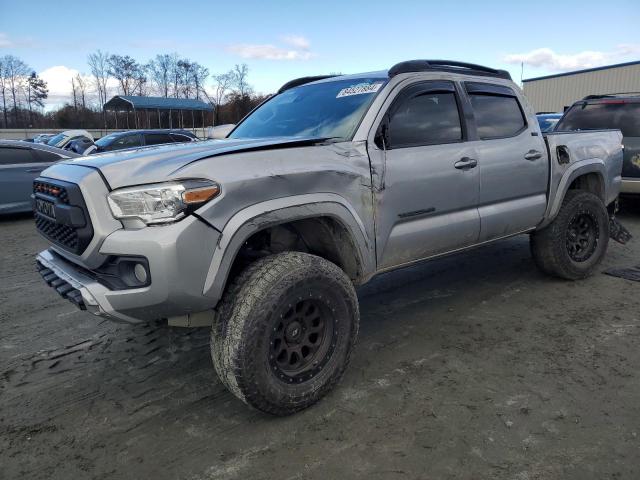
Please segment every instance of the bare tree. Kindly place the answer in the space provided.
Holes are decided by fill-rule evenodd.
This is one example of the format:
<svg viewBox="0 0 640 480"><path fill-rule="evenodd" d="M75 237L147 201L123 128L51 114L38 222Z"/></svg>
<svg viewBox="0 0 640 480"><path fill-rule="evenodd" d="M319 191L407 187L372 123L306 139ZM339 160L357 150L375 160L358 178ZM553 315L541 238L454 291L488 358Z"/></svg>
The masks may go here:
<svg viewBox="0 0 640 480"><path fill-rule="evenodd" d="M29 71L27 64L17 57L10 55L4 56L5 66L5 71L8 82L8 86L13 102L14 115L16 126L18 123L18 100L21 93L24 92Z"/></svg>
<svg viewBox="0 0 640 480"><path fill-rule="evenodd" d="M131 57L127 55L123 56L119 55L110 55L108 58L109 74L119 82L120 90L123 95L132 95L139 92L141 88L146 82L146 78L143 67L139 64Z"/></svg>
<svg viewBox="0 0 640 480"><path fill-rule="evenodd" d="M254 91L251 87L248 82L248 76L249 70L247 64L236 64L233 70L232 69L233 80L232 84L234 88L235 92L239 97L243 98L250 95Z"/></svg>
<svg viewBox="0 0 640 480"><path fill-rule="evenodd" d="M88 64L90 68L98 98L101 108L107 100L107 84L109 76L109 67L108 62L109 54L100 50L96 52L88 55Z"/></svg>
<svg viewBox="0 0 640 480"><path fill-rule="evenodd" d="M6 72L6 57L0 57L0 92L2 96L3 108L4 127L8 128L7 108L6 103L7 90L8 80Z"/></svg>
<svg viewBox="0 0 640 480"><path fill-rule="evenodd" d="M196 62L192 62L192 77L195 90L195 98L199 100L202 93L206 98L207 96L204 87L205 82L209 74L209 70L205 67L201 65Z"/></svg>
<svg viewBox="0 0 640 480"><path fill-rule="evenodd" d="M107 85L109 77L109 71L108 60L109 54L100 50L96 52L88 55L88 62L94 82L94 86L98 95L99 106L103 111L102 113L104 126L106 130L106 114L103 109L103 105L107 102Z"/></svg>
<svg viewBox="0 0 640 480"><path fill-rule="evenodd" d="M234 80L234 71L229 71L229 72L213 76L214 84L214 95L212 102L215 107L215 124L219 123L219 111L221 106L226 99Z"/></svg>
<svg viewBox="0 0 640 480"><path fill-rule="evenodd" d="M174 60L176 55L160 54L148 63L147 67L147 71L156 90L159 95L165 97L169 97L171 85L172 85L172 73L174 69Z"/></svg>
<svg viewBox="0 0 640 480"><path fill-rule="evenodd" d="M82 107L83 110L86 109L86 90L87 86L85 80L79 72L75 77L75 86L77 93L78 98L78 102Z"/></svg>

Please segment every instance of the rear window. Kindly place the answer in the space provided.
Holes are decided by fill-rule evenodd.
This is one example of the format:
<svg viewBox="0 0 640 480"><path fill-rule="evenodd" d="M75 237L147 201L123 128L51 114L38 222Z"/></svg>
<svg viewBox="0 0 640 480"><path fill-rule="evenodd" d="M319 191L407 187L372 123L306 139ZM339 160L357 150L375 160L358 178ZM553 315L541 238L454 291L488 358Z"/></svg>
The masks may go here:
<svg viewBox="0 0 640 480"><path fill-rule="evenodd" d="M146 145L156 145L163 144L172 143L172 138L167 134L145 134L145 141Z"/></svg>
<svg viewBox="0 0 640 480"><path fill-rule="evenodd" d="M612 101L604 103L589 103L585 102L571 107L557 125L556 131L594 130L595 129L620 129L624 137L640 137L640 103L624 103L621 101Z"/></svg>
<svg viewBox="0 0 640 480"><path fill-rule="evenodd" d="M501 138L514 136L523 130L526 126L526 122L520 107L518 101L515 97L482 94L470 94L470 98L476 120L478 135L481 139Z"/></svg>

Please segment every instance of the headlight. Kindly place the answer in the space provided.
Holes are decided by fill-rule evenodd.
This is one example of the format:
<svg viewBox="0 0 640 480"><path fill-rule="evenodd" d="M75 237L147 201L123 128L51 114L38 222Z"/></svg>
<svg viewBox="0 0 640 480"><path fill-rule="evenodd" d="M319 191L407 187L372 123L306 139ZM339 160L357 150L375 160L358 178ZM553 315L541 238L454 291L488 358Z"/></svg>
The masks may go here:
<svg viewBox="0 0 640 480"><path fill-rule="evenodd" d="M219 184L206 180L185 180L185 181L146 185L115 190L108 195L108 202L113 215L117 219L138 218L148 225L173 222L182 218L194 209L218 195L220 191Z"/></svg>

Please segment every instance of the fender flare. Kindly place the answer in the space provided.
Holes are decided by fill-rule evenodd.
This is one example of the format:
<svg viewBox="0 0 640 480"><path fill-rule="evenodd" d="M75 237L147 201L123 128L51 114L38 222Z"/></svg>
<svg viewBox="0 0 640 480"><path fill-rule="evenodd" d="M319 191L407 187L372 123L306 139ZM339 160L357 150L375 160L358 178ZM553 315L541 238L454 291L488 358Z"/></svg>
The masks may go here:
<svg viewBox="0 0 640 480"><path fill-rule="evenodd" d="M222 230L204 283L203 294L218 302L223 294L231 267L241 247L250 236L259 231L286 222L316 217L331 217L343 225L350 234L361 264L363 275L367 276L375 272L375 260L374 243L368 237L364 224L350 204L342 197L336 194L325 193L321 194L311 194L288 197L266 201L247 207L235 214L226 224Z"/></svg>
<svg viewBox="0 0 640 480"><path fill-rule="evenodd" d="M562 176L555 191L551 191L552 199L548 204L545 214L545 220L540 224L538 228L542 228L552 222L559 212L563 201L570 186L575 179L581 176L592 173L597 173L604 185L603 198L604 203L608 197L607 186L605 181L606 175L606 167L603 160L595 158L577 161L569 166Z"/></svg>

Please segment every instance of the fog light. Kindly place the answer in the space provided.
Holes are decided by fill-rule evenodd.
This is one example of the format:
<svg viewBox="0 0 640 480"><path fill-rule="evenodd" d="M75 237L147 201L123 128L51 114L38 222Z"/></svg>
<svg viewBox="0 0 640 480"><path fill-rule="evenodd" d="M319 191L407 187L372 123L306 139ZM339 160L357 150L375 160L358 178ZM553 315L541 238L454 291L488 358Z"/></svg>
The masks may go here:
<svg viewBox="0 0 640 480"><path fill-rule="evenodd" d="M140 263L137 263L134 268L134 275L137 280L142 284L144 284L147 282L148 276L146 269L144 265Z"/></svg>

